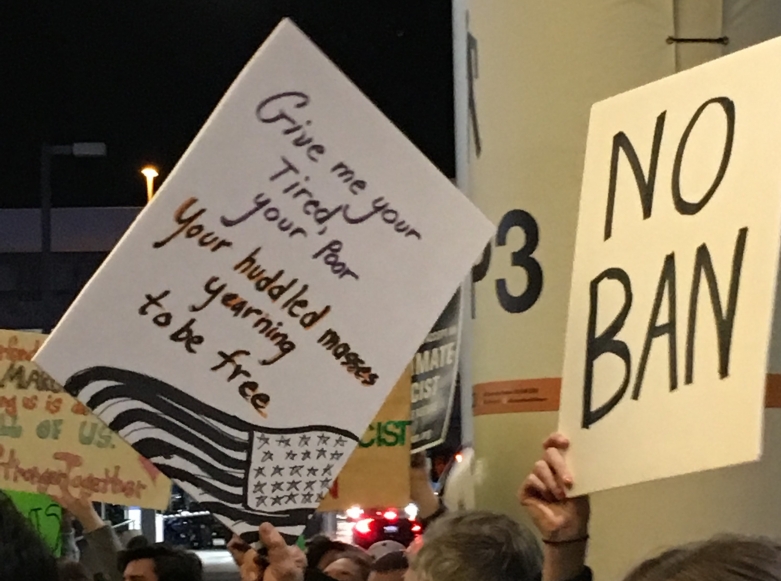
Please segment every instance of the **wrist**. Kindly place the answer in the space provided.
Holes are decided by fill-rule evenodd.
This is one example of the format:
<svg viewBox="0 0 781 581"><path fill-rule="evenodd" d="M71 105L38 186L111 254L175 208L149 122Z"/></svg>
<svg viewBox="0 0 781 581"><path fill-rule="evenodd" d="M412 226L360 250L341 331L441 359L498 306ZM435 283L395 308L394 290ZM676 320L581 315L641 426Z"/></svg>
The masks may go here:
<svg viewBox="0 0 781 581"><path fill-rule="evenodd" d="M85 515L85 519L80 519L84 532L89 533L93 532L107 525L100 517L97 513L95 513L91 515Z"/></svg>
<svg viewBox="0 0 781 581"><path fill-rule="evenodd" d="M545 542L543 554L543 570L542 581L567 581L578 577L584 571L588 544L586 539L579 540L574 537L562 540L565 542ZM566 542L567 540L576 542Z"/></svg>

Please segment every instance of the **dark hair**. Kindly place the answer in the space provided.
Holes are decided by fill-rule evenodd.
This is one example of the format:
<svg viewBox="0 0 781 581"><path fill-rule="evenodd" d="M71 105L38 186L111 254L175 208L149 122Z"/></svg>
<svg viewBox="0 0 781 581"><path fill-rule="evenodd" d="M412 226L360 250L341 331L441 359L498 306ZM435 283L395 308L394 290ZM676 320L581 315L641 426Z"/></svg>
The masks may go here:
<svg viewBox="0 0 781 581"><path fill-rule="evenodd" d="M33 579L37 581L57 581L58 573L56 560L52 553L24 516L18 511L12 501L5 495L0 493L0 579Z"/></svg>
<svg viewBox="0 0 781 581"><path fill-rule="evenodd" d="M149 546L149 542L147 538L142 535L137 535L128 540L126 546L126 550L130 551Z"/></svg>
<svg viewBox="0 0 781 581"><path fill-rule="evenodd" d="M80 562L69 560L62 560L58 562L58 574L59 581L91 581L89 574L85 567Z"/></svg>
<svg viewBox="0 0 781 581"><path fill-rule="evenodd" d="M307 549L306 554L308 567L313 569L318 568L319 563L328 552L343 552L350 546L340 541L335 541L323 534L312 537L306 544Z"/></svg>
<svg viewBox="0 0 781 581"><path fill-rule="evenodd" d="M626 577L624 581L781 581L781 544L762 538L738 536L720 536L704 542L680 546L667 551L661 555L643 562Z"/></svg>
<svg viewBox="0 0 781 581"><path fill-rule="evenodd" d="M194 554L181 549L172 547L163 543L158 543L124 551L120 554L118 562L120 571L124 571L128 564L136 560L150 559L154 561L155 571L159 581L203 581L203 566L199 558Z"/></svg>
<svg viewBox="0 0 781 581"><path fill-rule="evenodd" d="M372 565L371 570L378 573L406 570L409 566L407 558L403 551L395 551L385 555L376 560Z"/></svg>

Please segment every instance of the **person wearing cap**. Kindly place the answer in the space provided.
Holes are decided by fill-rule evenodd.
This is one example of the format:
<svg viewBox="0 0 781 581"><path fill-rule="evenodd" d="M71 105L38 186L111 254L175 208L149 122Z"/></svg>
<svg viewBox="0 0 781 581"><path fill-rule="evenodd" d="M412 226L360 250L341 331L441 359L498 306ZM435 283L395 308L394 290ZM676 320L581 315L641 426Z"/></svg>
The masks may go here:
<svg viewBox="0 0 781 581"><path fill-rule="evenodd" d="M394 551L383 555L376 560L372 566L368 581L404 581L408 566L408 561L404 551Z"/></svg>
<svg viewBox="0 0 781 581"><path fill-rule="evenodd" d="M370 557L375 561L390 553L400 552L404 552L406 548L404 545L396 541L390 540L384 540L375 543L369 547L367 551Z"/></svg>

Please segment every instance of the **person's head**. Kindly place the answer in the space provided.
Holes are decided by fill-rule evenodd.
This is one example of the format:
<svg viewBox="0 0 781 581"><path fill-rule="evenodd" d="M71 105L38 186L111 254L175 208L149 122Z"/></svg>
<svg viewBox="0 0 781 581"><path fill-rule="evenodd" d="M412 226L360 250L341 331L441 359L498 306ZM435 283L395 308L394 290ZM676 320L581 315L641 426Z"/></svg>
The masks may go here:
<svg viewBox="0 0 781 581"><path fill-rule="evenodd" d="M371 572L369 576L369 581L403 581L406 572L408 568L408 561L404 551L395 551L387 554L381 557L374 562L371 567Z"/></svg>
<svg viewBox="0 0 781 581"><path fill-rule="evenodd" d="M306 552L308 567L322 571L335 560L342 553L348 550L349 546L345 543L339 541L335 541L324 535L316 535L307 542L306 548Z"/></svg>
<svg viewBox="0 0 781 581"><path fill-rule="evenodd" d="M137 535L130 538L127 543L125 548L129 551L149 546L150 544L147 538L142 535Z"/></svg>
<svg viewBox="0 0 781 581"><path fill-rule="evenodd" d="M141 546L121 553L119 559L119 570L123 572L123 581L203 581L203 566L199 558L192 553L163 544L159 543L146 546Z"/></svg>
<svg viewBox="0 0 781 581"><path fill-rule="evenodd" d="M539 545L531 532L506 516L483 511L469 511L450 514L434 522L426 532L420 549L409 557L411 569L408 578L420 581L524 581L538 579L541 572L542 555Z"/></svg>
<svg viewBox="0 0 781 581"><path fill-rule="evenodd" d="M323 571L324 574L338 581L367 581L370 573L371 563L371 559L365 554L355 551L348 551L341 554L330 564Z"/></svg>
<svg viewBox="0 0 781 581"><path fill-rule="evenodd" d="M58 563L59 581L91 581L89 574L85 567L79 562L63 559Z"/></svg>
<svg viewBox="0 0 781 581"><path fill-rule="evenodd" d="M626 581L781 581L781 545L766 539L736 536L716 537L708 541L680 546L669 550L659 556L643 562L626 577Z"/></svg>
<svg viewBox="0 0 781 581"><path fill-rule="evenodd" d="M40 537L32 528L30 524L16 508L10 499L0 492L0 579L32 579L43 581L56 581L58 577L57 563L55 557Z"/></svg>
<svg viewBox="0 0 781 581"><path fill-rule="evenodd" d="M404 545L396 541L390 540L384 540L372 544L366 551L371 558L376 561L388 554L392 553L401 552L403 553L406 549Z"/></svg>

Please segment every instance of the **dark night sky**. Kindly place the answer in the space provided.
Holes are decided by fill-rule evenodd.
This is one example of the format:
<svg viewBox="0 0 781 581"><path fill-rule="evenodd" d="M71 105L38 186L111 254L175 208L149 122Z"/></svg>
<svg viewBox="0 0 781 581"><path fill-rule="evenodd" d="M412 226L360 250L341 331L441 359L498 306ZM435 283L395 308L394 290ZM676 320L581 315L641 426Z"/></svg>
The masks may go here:
<svg viewBox="0 0 781 581"><path fill-rule="evenodd" d="M40 145L44 142L68 144L77 141L106 141L110 155L104 159L56 158L53 176L54 206L141 205L145 200L145 185L138 169L151 162L161 170L161 179L169 172L239 71L283 16L290 16L315 42L446 175L454 175L450 1L442 0L11 0L0 12L0 88L3 104L0 122L0 207L38 207L38 173Z"/></svg>

